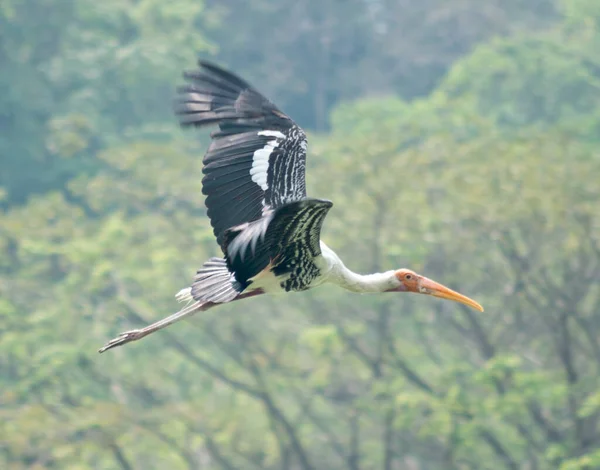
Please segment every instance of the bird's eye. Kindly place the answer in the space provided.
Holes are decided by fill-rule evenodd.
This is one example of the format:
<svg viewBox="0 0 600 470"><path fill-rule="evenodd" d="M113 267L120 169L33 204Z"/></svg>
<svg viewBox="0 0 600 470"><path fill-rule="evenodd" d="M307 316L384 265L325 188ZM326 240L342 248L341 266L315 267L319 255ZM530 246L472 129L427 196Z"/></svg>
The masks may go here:
<svg viewBox="0 0 600 470"><path fill-rule="evenodd" d="M410 280L414 277L410 274L406 274L405 276L405 280Z"/></svg>

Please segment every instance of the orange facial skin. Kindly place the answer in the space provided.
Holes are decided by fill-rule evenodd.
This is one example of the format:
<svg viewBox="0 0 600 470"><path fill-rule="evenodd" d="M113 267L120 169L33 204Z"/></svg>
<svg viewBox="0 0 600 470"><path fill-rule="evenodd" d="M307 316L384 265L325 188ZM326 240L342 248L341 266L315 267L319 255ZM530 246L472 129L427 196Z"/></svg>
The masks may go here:
<svg viewBox="0 0 600 470"><path fill-rule="evenodd" d="M483 307L475 301L457 292L430 279L420 275L408 269L400 269L395 272L395 276L401 284L401 288L397 290L428 295L465 304L481 312L484 311Z"/></svg>

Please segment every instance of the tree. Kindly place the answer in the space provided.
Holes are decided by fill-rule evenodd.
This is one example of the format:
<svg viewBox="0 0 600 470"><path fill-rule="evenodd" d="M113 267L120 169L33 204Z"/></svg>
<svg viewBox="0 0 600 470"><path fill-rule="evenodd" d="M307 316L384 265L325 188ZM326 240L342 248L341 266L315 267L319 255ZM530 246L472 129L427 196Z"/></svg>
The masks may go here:
<svg viewBox="0 0 600 470"><path fill-rule="evenodd" d="M274 299L258 298L214 309L135 344L98 356L95 350L117 332L153 321L177 308L169 297L190 282L195 268L218 251L202 203L199 162L207 141L144 121L163 122L160 89L180 57L160 48L158 30L183 47L196 21L218 21L184 3L167 6L148 0L126 9L123 5L76 3L81 9L61 13L87 18L90 34L136 31L122 40L137 58L114 68L91 67L92 77L76 64L108 64L121 49L93 48L83 32L61 31L61 51L71 51L51 70L61 88L60 110L31 124L48 126L48 149L81 165L89 157L94 167L52 182L46 191L18 204L11 186L0 218L0 390L0 467L12 469L113 468L136 469L413 469L426 470L493 469L586 470L599 467L598 442L600 338L598 313L600 266L598 156L593 144L595 67L594 1L565 3L565 22L555 34L535 34L492 42L456 65L435 93L415 101L378 95L339 103L330 115L330 131L309 137L309 194L333 199L334 205L323 230L324 239L357 271L372 271L408 266L473 296L487 308L482 315L457 305L400 295L360 296L326 289ZM2 21L30 21L2 6ZM116 82L124 99L116 99L104 84ZM17 63L19 55L3 44L2 55ZM335 23L341 38L353 29ZM84 61L91 49L102 57ZM536 77L547 77L541 88Z"/></svg>
<svg viewBox="0 0 600 470"><path fill-rule="evenodd" d="M481 2L477 0L450 2L444 0L408 1L389 0L315 1L310 0L270 2L259 0L250 2L235 0L226 2L211 0L207 4L220 18L220 26L207 33L218 47L217 58L252 78L304 126L321 132L328 127L327 116L337 103L369 94L384 94L397 93L408 100L429 94L455 61L468 54L477 44L495 36L504 36L517 31L535 31L551 25L556 16L553 0L524 1L520 0Z"/></svg>
<svg viewBox="0 0 600 470"><path fill-rule="evenodd" d="M170 103L174 87L182 69L207 45L196 28L202 24L203 2L180 0L167 6L154 0L144 0L132 6L125 2L99 2L79 0L60 3L60 8L48 2L23 2L9 3L0 9L1 42L0 65L7 72L1 79L8 91L1 98L3 135L0 139L0 154L4 155L0 183L7 193L5 205L24 202L29 195L64 187L67 181L81 174L92 174L100 168L96 153L109 146L141 134L159 139L169 133L162 126L164 121L172 122Z"/></svg>
<svg viewBox="0 0 600 470"><path fill-rule="evenodd" d="M600 37L594 27L593 10L587 2L564 2L565 22L555 30L545 32L519 34L508 38L499 39L477 47L473 54L458 62L441 84L439 91L447 99L459 98L463 102L470 103L478 113L491 117L500 125L509 129L518 129L524 126L566 127L569 133L596 140L598 136L598 91L600 84L598 45Z"/></svg>
<svg viewBox="0 0 600 470"><path fill-rule="evenodd" d="M150 339L99 357L94 349L117 331L160 317L173 308L165 299L187 283L195 267L216 249L208 222L198 214L199 179L188 178L197 164L181 144L132 143L103 153L104 172L72 183L70 191L87 202L91 215L59 196L36 198L25 209L13 209L3 220L2 243L11 256L3 262L1 309L8 321L2 334L3 382L7 407L2 420L3 464L51 467L194 468L393 468L401 463L425 468L518 468L524 462L542 469L569 468L595 458L597 406L597 290L594 283L600 260L596 233L598 193L594 177L598 164L585 145L559 134L533 133L509 140L483 125L478 136L465 141L440 130L445 115L421 102L421 112L412 114L408 105L387 100L387 108L368 101L347 106L334 115L332 135L314 138L309 181L312 194L329 196L336 202L325 228L325 239L358 271L410 266L470 294L476 291L487 312L480 315L456 306L395 296L360 297L324 290L279 300L259 299L212 311ZM426 140L409 137L411 127L417 137L432 129ZM410 115L427 119L411 123ZM401 123L406 131L391 133Z"/></svg>

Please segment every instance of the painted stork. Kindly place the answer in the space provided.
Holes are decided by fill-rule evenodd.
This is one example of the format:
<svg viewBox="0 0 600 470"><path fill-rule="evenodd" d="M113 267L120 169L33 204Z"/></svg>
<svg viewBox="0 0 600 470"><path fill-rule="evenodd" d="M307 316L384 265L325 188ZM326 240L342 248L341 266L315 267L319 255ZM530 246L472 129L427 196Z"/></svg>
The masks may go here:
<svg viewBox="0 0 600 470"><path fill-rule="evenodd" d="M475 301L408 269L402 269L366 275L358 274L348 269L332 249L320 240L321 226L332 205L331 201L307 197L305 188L306 134L294 121L243 79L211 63L200 60L199 69L183 74L188 83L178 90L175 109L182 125L201 127L216 124L219 128L211 134L212 141L203 160L203 193L206 197L207 213L224 256L211 258L198 270L191 287L181 290L175 297L188 305L176 313L147 327L126 332L107 343L100 352L140 339L199 311L204 311L217 305L258 295L307 290L326 283L331 283L356 293L412 292L460 302L481 311L483 307Z"/></svg>

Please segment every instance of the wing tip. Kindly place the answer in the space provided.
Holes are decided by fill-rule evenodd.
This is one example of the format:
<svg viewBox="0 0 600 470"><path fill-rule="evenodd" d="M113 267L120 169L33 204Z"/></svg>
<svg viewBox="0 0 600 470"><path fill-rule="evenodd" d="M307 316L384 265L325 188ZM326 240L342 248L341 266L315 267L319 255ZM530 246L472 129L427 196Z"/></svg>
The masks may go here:
<svg viewBox="0 0 600 470"><path fill-rule="evenodd" d="M313 198L307 197L301 200L301 202L305 204L302 205L318 205L323 206L327 208L331 208L333 206L333 202L331 200L318 198Z"/></svg>

